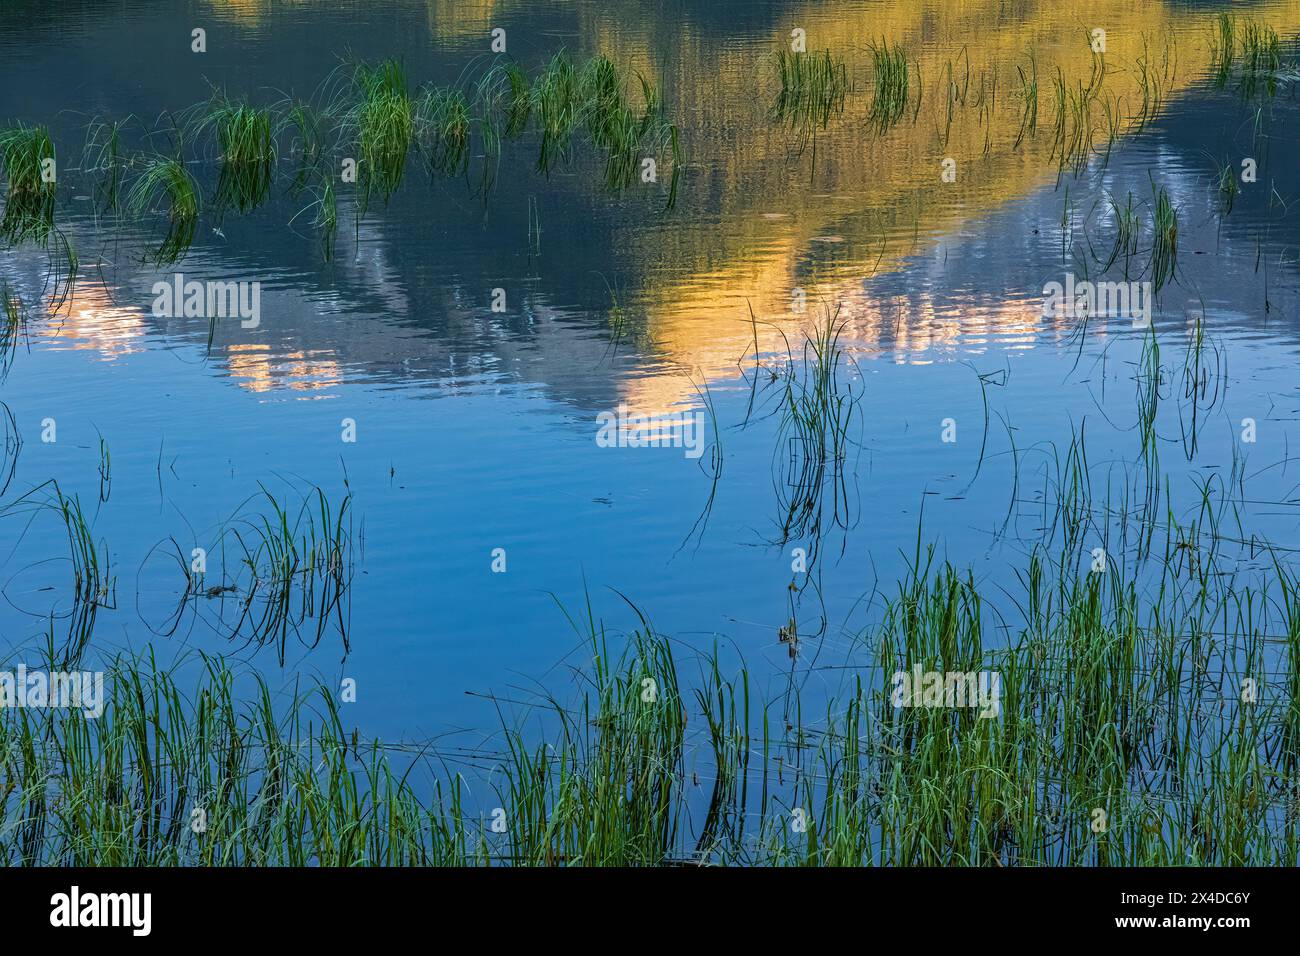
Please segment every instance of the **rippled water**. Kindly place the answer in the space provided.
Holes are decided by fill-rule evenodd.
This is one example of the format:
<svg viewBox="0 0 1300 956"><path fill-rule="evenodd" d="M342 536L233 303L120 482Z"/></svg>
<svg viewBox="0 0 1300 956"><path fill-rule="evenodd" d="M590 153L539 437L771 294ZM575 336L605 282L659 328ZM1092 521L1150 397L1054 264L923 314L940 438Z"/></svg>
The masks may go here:
<svg viewBox="0 0 1300 956"><path fill-rule="evenodd" d="M1148 220L1155 190L1166 188L1178 212L1178 272L1153 314L1167 364L1177 368L1196 309L1224 367L1187 444L1190 408L1171 379L1157 426L1175 509L1195 504L1195 476L1228 475L1244 457L1249 521L1282 546L1296 532L1296 466L1288 466L1297 395L1297 163L1300 147L1293 87L1251 102L1209 83L1212 4L1093 2L1086 15L1107 30L1107 89L1128 116L1137 109L1139 58L1161 65L1165 100L1143 130L1127 122L1082 174L1060 170L1053 149L1050 76L1087 80L1092 62L1080 16L1057 3L672 3L654 11L629 3L6 2L0 13L0 117L49 125L61 160L58 224L74 239L81 270L70 300L51 302L46 252L25 247L0 252L0 272L24 301L43 304L0 392L23 438L8 502L51 479L80 499L116 581L94 624L95 648L237 651L277 675L279 654L241 642L238 592L188 598L176 555L211 548L208 586L238 574L227 531L264 510L263 487L294 508L318 486L335 508L350 490L355 576L340 618L287 635L282 671L357 679L359 723L378 736L413 738L497 721L478 693L563 681L561 662L580 640L564 616L592 605L615 629L636 623L624 598L686 644L731 646L754 664L767 659L776 692L790 663L778 632L793 616L810 643L799 664L817 684L837 680L836 663L923 540L992 585L1010 582L1039 526L1047 465L1082 428L1097 474L1120 473L1140 456L1134 381L1144 341L1126 319L1089 323L1043 314L1044 284L1099 275L1116 226L1110 202L1132 194ZM344 57L401 57L413 82L450 83L486 61L492 28L506 29L509 55L534 70L563 48L657 77L686 148L677 204L666 210L667 178L615 196L600 186L600 163L582 155L546 176L534 170L535 139L505 144L497 189L484 205L461 178L431 182L412 162L401 190L357 221L351 192L340 186L337 255L326 263L303 201L282 196L293 158L281 157L276 200L247 217L204 218L189 256L159 270L141 261L159 222L117 226L100 220L81 152L91 119L134 117L153 130L218 86L260 102L310 94ZM830 314L843 321L844 383L858 398L836 517L828 516L808 586L792 591L792 548L812 549L808 534L780 540L791 450L767 373L804 355L804 334ZM10 507L0 524L0 634L14 654L66 631L73 600L66 528L51 512ZM854 83L844 109L805 151L772 115L777 52L795 27L844 58ZM260 325L153 316L153 283L179 272L190 278L261 282ZM598 415L622 407L647 416L708 409L707 452L598 446ZM870 42L885 36L918 58L922 97L913 114L883 136L870 131ZM1037 133L1022 138L1018 72L1033 54L1042 84ZM1260 169L1225 216L1215 165L1249 156ZM1295 51L1300 2L1246 4ZM1258 441L1245 448L1238 439L1244 417L1258 421ZM191 28L206 29L208 52L190 52ZM956 182L941 182L943 158L956 158ZM196 163L195 174L209 191L215 171ZM506 572L493 572L493 549L505 549ZM964 90L949 122L950 83Z"/></svg>

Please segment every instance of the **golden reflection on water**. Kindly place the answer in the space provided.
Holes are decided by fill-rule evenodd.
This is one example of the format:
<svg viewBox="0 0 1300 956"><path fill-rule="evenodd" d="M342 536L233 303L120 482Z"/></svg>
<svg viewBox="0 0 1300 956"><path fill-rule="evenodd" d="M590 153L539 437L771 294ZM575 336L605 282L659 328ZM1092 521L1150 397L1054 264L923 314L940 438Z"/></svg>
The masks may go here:
<svg viewBox="0 0 1300 956"><path fill-rule="evenodd" d="M298 392L314 393L342 383L343 379L339 363L319 352L298 351L288 352L273 351L268 343L236 343L228 346L224 358L231 377L252 392L265 393L278 389L287 389Z"/></svg>
<svg viewBox="0 0 1300 956"><path fill-rule="evenodd" d="M1086 33L1096 25L1107 30L1102 98L1091 119L1094 143L1103 150L1111 132L1100 102L1111 104L1120 138L1134 131L1143 101L1137 61L1143 60L1158 73L1166 106L1211 68L1210 26L1218 11L1194 11L1163 5L1100 0L1082 6L1057 2L1021 3L1012 18L1001 0L924 3L897 0L876 4L809 4L788 14L782 27L805 26L810 51L826 48L845 56L856 87L842 116L817 141L817 157L790 158L790 137L771 124L766 111L777 90L771 53L757 66L749 49L711 48L685 31L663 65L674 80L668 112L692 117L691 159L724 185L722 217L715 223L689 223L666 250L664 233L653 233L641 254L648 262L667 254L671 265L656 271L644 306L652 346L682 368L710 380L738 375L737 359L755 346L748 308L776 327L760 325L757 346L761 351L782 351L793 323L808 320L791 311L791 288L804 288L808 303L831 303L848 323L848 338L872 346L887 328L899 360L928 360L937 347L994 335L1029 346L1046 327L1039 302L969 302L959 316L935 316L931 303L913 300L902 322L863 292L862 279L898 269L905 258L1007 203L1055 183L1060 166L1054 154L1055 98L1051 87L1058 68L1068 87L1089 82L1094 64ZM881 36L902 45L920 66L921 105L883 137L866 128L871 104L868 41ZM618 62L654 71L638 22L592 14L596 49ZM690 380L669 375L629 382L627 403L643 412L660 411L695 398ZM1028 71L1031 50L1038 75L1037 133L1018 142L1023 113L1018 66ZM1288 37L1300 26L1300 1L1285 0L1244 10ZM957 183L940 184L940 165L945 156L957 159ZM949 126L950 74L966 90L965 105L955 101ZM834 256L825 255L817 240L835 235ZM771 37L772 52L788 41L783 33ZM812 262L818 266L814 279L799 276Z"/></svg>
<svg viewBox="0 0 1300 956"><path fill-rule="evenodd" d="M126 307L116 304L102 281L83 278L77 281L65 298L47 300L49 321L33 328L33 335L46 341L47 347L97 351L102 359L111 360L144 350L143 336L148 332L143 313L137 307Z"/></svg>
<svg viewBox="0 0 1300 956"><path fill-rule="evenodd" d="M1118 118L1112 130L1117 139L1133 133L1144 101L1139 62L1156 75L1165 105L1207 74L1211 63L1210 28L1218 10L1191 10L1166 3L973 0L810 3L788 7L768 40L705 35L686 18L670 22L623 1L573 7L584 53L603 53L621 66L664 78L667 112L683 125L689 154L687 175L721 198L719 215L693 218L686 212L627 238L647 272L642 301L646 331L642 340L670 371L633 377L622 386L624 401L639 414L660 414L698 400L694 382L737 376L739 359L753 350L781 351L795 327L829 303L847 321L848 337L869 353L887 332L896 361L931 361L959 343L968 351L996 339L1003 347L1030 348L1050 329L1036 301L968 302L959 314L940 313L926 296L910 297L905 306L868 298L861 280L894 270L942 237L1056 181L1054 78L1059 74L1069 88L1088 82L1096 62L1086 38L1094 26L1106 30L1104 85L1088 124L1099 150L1113 134L1106 107ZM808 49L844 57L854 86L843 115L817 136L815 153L792 154L792 136L769 116L777 85L774 57L796 25L806 30ZM902 45L919 70L920 99L897 126L882 136L867 128L872 99L868 43L881 37ZM431 41L483 37L507 17L527 17L525 0L425 0ZM1269 24L1286 39L1300 30L1300 0L1276 0L1238 10ZM1018 67L1030 72L1031 55L1038 81L1037 133L1020 137L1024 109ZM252 21L267 11L266 0L211 0L216 12ZM247 383L269 381L253 374L249 364L274 355L250 349L240 359ZM947 156L957 160L957 182L940 184L940 162ZM791 289L805 289L809 314L792 313Z"/></svg>
<svg viewBox="0 0 1300 956"><path fill-rule="evenodd" d="M478 36L487 39L493 26L501 26L501 17L507 12L510 5L493 0L460 0L451 3L428 0L425 4L428 30L431 38L454 36L459 37Z"/></svg>
<svg viewBox="0 0 1300 956"><path fill-rule="evenodd" d="M144 337L149 330L145 314L138 307L124 307L116 304L103 281L87 278L77 282L65 298L47 300L50 321L38 327L33 333L54 349L95 350L103 359L111 360L144 350ZM282 389L311 394L301 397L325 397L314 394L341 384L344 380L340 363L326 350L277 351L268 343L231 343L223 349L221 356L231 377L246 389L259 393Z"/></svg>

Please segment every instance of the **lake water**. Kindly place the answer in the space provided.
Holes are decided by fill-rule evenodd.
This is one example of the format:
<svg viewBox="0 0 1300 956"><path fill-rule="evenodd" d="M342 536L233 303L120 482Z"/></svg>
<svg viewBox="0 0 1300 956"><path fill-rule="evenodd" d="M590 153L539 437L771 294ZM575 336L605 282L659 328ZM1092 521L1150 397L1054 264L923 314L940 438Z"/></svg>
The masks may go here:
<svg viewBox="0 0 1300 956"><path fill-rule="evenodd" d="M758 694L778 698L790 680L833 691L853 645L924 541L993 592L1011 585L1038 535L1055 463L1081 431L1097 486L1130 487L1144 448L1138 410L1145 332L1127 315L1089 319L1044 313L1045 285L1099 279L1150 282L1151 212L1162 189L1177 211L1177 268L1150 313L1164 363L1154 432L1173 514L1195 518L1201 481L1239 487L1240 537L1290 547L1300 520L1296 434L1300 220L1294 215L1300 143L1294 83L1252 98L1213 83L1209 36L1219 4L1091 2L1084 20L1057 2L676 2L653 8L624 2L64 2L5 0L0 10L0 118L49 126L60 160L56 223L76 246L80 269L69 296L51 289L47 251L28 244L0 251L0 276L33 312L0 393L23 442L9 442L0 546L0 638L13 660L77 625L69 535L44 482L79 500L114 585L95 612L91 652L234 653L286 688L300 675L356 680L355 724L389 741L459 735L467 747L500 722L488 693L510 701L567 686L587 600L612 633L637 626L632 604L684 647L721 647L767 677ZM536 170L536 134L503 144L497 184L485 203L465 176L431 180L413 158L399 191L357 216L355 187L339 184L335 256L326 262L307 198L285 195L296 159L283 151L271 202L247 216L203 214L190 252L169 266L144 262L166 215L120 223L103 216L82 150L91 121L129 118L123 140L165 152L173 116L218 88L260 104L309 95L347 57L402 60L411 83L453 84L489 63L492 29L504 29L508 56L533 72L562 49L656 78L683 145L676 200L668 209L669 172L616 193L604 187L599 153L580 145L548 175ZM334 511L350 492L349 589L321 626L311 615L265 642L242 615L251 582L240 549L271 512L263 488L294 515L319 487ZM784 374L804 375L805 335L833 320L839 330L839 387L853 397L843 453L817 481L819 509L790 523L782 504L799 498L802 449L782 411ZM774 113L778 52L795 29L844 60L852 85L843 108L805 149ZM1105 28L1108 100L1124 117L1109 148L1101 111L1087 168L1061 170L1051 87L1058 68L1072 91L1091 76L1090 28ZM154 315L155 282L185 279L260 283L259 323ZM920 100L888 131L872 130L871 42L900 42L917 63ZM705 415L698 458L682 447L601 447L601 414ZM1276 29L1294 60L1300 1L1234 5ZM1123 255L1106 270L1121 208L1131 195L1143 229L1126 278ZM1189 392L1181 375L1199 316L1208 371ZM1021 76L1032 54L1040 85L1036 129L1025 131ZM1161 99L1138 130L1140 61L1160 76ZM203 594L188 594L183 566L197 547L208 555ZM191 171L210 197L217 163L194 160ZM793 661L780 632L794 618L800 647ZM1108 541L1088 530L1079 562ZM1229 213L1218 170L1238 184ZM205 30L206 53L192 52L192 29ZM1242 568L1269 562L1248 547Z"/></svg>

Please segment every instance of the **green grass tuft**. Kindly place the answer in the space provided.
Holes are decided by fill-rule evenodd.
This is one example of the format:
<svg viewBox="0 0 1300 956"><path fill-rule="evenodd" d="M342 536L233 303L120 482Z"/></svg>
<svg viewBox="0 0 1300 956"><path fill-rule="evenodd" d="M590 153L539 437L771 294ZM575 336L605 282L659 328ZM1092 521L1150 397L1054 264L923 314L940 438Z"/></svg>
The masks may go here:
<svg viewBox="0 0 1300 956"><path fill-rule="evenodd" d="M0 162L7 185L3 215L0 219L0 234L8 244L15 245L30 239L43 244L53 229L56 182L48 173L55 158L55 149L48 130L42 126L31 127L18 123L0 130Z"/></svg>
<svg viewBox="0 0 1300 956"><path fill-rule="evenodd" d="M129 190L125 202L129 214L140 220L161 206L166 205L168 216L168 232L149 257L158 264L174 263L185 255L194 240L201 204L198 184L180 160L159 155L146 158L144 171Z"/></svg>
<svg viewBox="0 0 1300 956"><path fill-rule="evenodd" d="M882 39L879 45L873 41L870 45L874 78L874 98L868 122L882 135L905 115L909 100L910 65L905 51L899 46L890 47L887 40Z"/></svg>
<svg viewBox="0 0 1300 956"><path fill-rule="evenodd" d="M221 168L213 201L218 212L231 207L241 213L249 212L265 202L270 193L276 161L275 125L270 108L260 108L228 99L222 94L218 94L195 124L192 136L196 139L210 130L214 131L221 162Z"/></svg>
<svg viewBox="0 0 1300 956"><path fill-rule="evenodd" d="M415 136L415 107L408 91L404 68L396 60L386 60L375 66L360 63L354 71L353 82L361 98L350 117L360 154L358 176L361 198L359 212L364 213L373 194L378 193L386 203L403 179L408 154Z"/></svg>
<svg viewBox="0 0 1300 956"><path fill-rule="evenodd" d="M842 116L849 87L846 68L842 59L835 59L829 50L818 53L789 52L783 49L778 52L777 65L781 85L774 108L775 116L795 133L797 146L802 151L813 139L817 130L826 130L832 118Z"/></svg>

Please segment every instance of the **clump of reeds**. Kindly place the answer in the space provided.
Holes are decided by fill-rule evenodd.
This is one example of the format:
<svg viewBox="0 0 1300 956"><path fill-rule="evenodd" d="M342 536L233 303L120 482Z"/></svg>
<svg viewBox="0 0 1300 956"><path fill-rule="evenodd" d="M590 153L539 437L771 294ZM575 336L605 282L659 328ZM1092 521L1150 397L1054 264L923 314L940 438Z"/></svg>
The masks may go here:
<svg viewBox="0 0 1300 956"><path fill-rule="evenodd" d="M852 442L850 434L859 397L846 377L850 364L839 341L845 325L837 310L827 308L825 318L806 334L799 360L792 354L781 380L780 421L775 456L774 486L779 494L779 543L806 538L809 542L809 560L815 561L825 531L833 527L848 528L853 519L847 462Z"/></svg>
<svg viewBox="0 0 1300 956"><path fill-rule="evenodd" d="M239 557L237 565L223 568L216 595L230 594L236 610L233 621L221 606L213 627L247 643L274 647L282 664L290 638L299 638L307 647L316 647L332 627L347 650L349 643L350 594L353 571L351 496L348 492L335 508L321 489L315 489L295 507L263 486L256 511L239 515L223 533L220 547L207 549L212 553L225 552L225 533L233 536ZM202 594L194 593L196 610L207 610ZM193 591L199 583L187 573L187 591Z"/></svg>
<svg viewBox="0 0 1300 956"><path fill-rule="evenodd" d="M622 80L610 61L598 57L589 63L583 74L583 85L586 92L585 125L594 144L606 152L605 185L615 191L629 188L636 179L638 166L648 153L658 156L668 149L673 159L675 192L676 175L680 167L680 149L676 127L664 121L661 95L654 82L638 73L641 101L639 112L630 101Z"/></svg>
<svg viewBox="0 0 1300 956"><path fill-rule="evenodd" d="M106 545L95 540L90 522L81 505L79 497L65 495L57 483L53 483L54 503L66 529L73 570L73 610L71 614L69 635L63 650L63 663L69 664L80 659L90 641L97 612L100 607L113 607L115 580L110 571L109 554Z"/></svg>
<svg viewBox="0 0 1300 956"><path fill-rule="evenodd" d="M515 729L506 730L507 754L499 770L503 781L494 788L504 808L509 806L510 825L497 846L485 849L486 860L521 865L661 865L679 852L678 823L684 808L684 791L673 783L684 774L685 711L670 644L643 622L621 654L611 654L602 629L591 623L591 687L576 708L554 704L561 720L555 736L543 746L532 745Z"/></svg>
<svg viewBox="0 0 1300 956"><path fill-rule="evenodd" d="M122 143L122 132L129 120L100 121L96 119L89 124L82 164L85 171L101 173L103 178L95 187L102 200L102 208L115 214L119 209L120 191L129 164Z"/></svg>
<svg viewBox="0 0 1300 956"><path fill-rule="evenodd" d="M584 125L592 143L607 153L605 178L607 187L617 190L631 185L636 172L642 130L642 117L638 117L626 100L622 79L612 61L598 55L586 63L579 76L579 85L584 97ZM644 121L647 125L653 121L657 108L657 90L643 79L642 84L645 104Z"/></svg>
<svg viewBox="0 0 1300 956"><path fill-rule="evenodd" d="M1222 164L1216 164L1216 173L1214 181L1220 201L1222 216L1230 215L1239 191L1237 172L1230 161L1226 161Z"/></svg>
<svg viewBox="0 0 1300 956"><path fill-rule="evenodd" d="M315 179L322 175L329 177L330 173L324 169L325 165L328 133L325 118L307 103L294 102L289 108L282 125L293 134L290 152L298 156L295 178L289 189L290 195L297 195Z"/></svg>
<svg viewBox="0 0 1300 956"><path fill-rule="evenodd" d="M53 228L56 182L54 176L49 175L55 156L55 149L48 130L42 126L28 126L19 123L0 129L0 163L7 185L3 215L0 219L0 235L11 245L31 239L43 244Z"/></svg>
<svg viewBox="0 0 1300 956"><path fill-rule="evenodd" d="M436 173L452 177L468 168L471 127L470 105L465 95L460 90L439 88L422 91L414 106L415 141L431 174Z"/></svg>
<svg viewBox="0 0 1300 956"><path fill-rule="evenodd" d="M201 204L199 185L180 159L155 154L145 159L144 170L131 187L125 198L126 208L133 217L139 219L165 205L168 217L168 230L149 258L159 264L173 263L184 256L193 242L196 231Z"/></svg>
<svg viewBox="0 0 1300 956"><path fill-rule="evenodd" d="M1281 67L1280 41L1276 31L1268 25L1248 18L1241 26L1240 39L1241 89L1244 96L1253 96L1258 89L1271 97L1277 90L1278 73Z"/></svg>
<svg viewBox="0 0 1300 956"><path fill-rule="evenodd" d="M795 133L800 151L811 141L818 129L825 130L832 119L842 115L849 87L846 65L842 59L834 58L829 50L818 52L789 52L783 49L778 52L777 65L781 84L774 109L777 120L787 124Z"/></svg>
<svg viewBox="0 0 1300 956"><path fill-rule="evenodd" d="M1156 424L1164 378L1159 341L1153 324L1143 337L1141 353L1135 377L1137 392L1138 430L1141 442L1141 453L1143 457L1156 452Z"/></svg>
<svg viewBox="0 0 1300 956"><path fill-rule="evenodd" d="M517 136L525 130L531 113L533 101L531 83L526 73L517 64L511 63L504 66L504 72L509 89L507 120L504 131L506 136Z"/></svg>
<svg viewBox="0 0 1300 956"><path fill-rule="evenodd" d="M555 54L532 84L531 90L533 110L540 124L542 135L537 169L547 174L557 158L566 156L573 131L579 126L582 118L582 99L577 68L564 50Z"/></svg>
<svg viewBox="0 0 1300 956"><path fill-rule="evenodd" d="M1224 12L1217 17L1211 41L1213 83L1220 88L1225 87L1236 71L1240 70L1239 87L1243 96L1250 97L1260 90L1271 96L1276 92L1282 64L1279 37L1271 26L1248 17L1240 17Z"/></svg>
<svg viewBox="0 0 1300 956"><path fill-rule="evenodd" d="M191 137L198 140L209 131L214 131L221 167L213 202L218 211L231 207L242 213L253 210L266 201L272 184L277 155L275 139L276 125L270 109L232 100L218 92L194 122Z"/></svg>
<svg viewBox="0 0 1300 956"><path fill-rule="evenodd" d="M880 133L884 133L904 116L909 102L910 65L906 53L899 44L891 48L887 40L883 39L878 44L873 41L870 45L874 80L873 87L874 96L868 122Z"/></svg>
<svg viewBox="0 0 1300 956"><path fill-rule="evenodd" d="M1128 277L1131 260L1138 254L1141 226L1141 221L1134 203L1134 198L1131 192L1127 195L1126 203L1122 206L1112 196L1110 203L1115 222L1115 236L1111 251L1103 269L1107 270L1122 257L1124 261L1124 276Z"/></svg>
<svg viewBox="0 0 1300 956"><path fill-rule="evenodd" d="M316 198L303 209L296 213L290 221L290 226L303 214L314 210L312 225L320 234L322 255L325 262L331 261L333 257L338 224L337 198L332 177L323 169L314 169L307 173L301 186L295 187L295 195L307 189Z"/></svg>
<svg viewBox="0 0 1300 956"><path fill-rule="evenodd" d="M1158 295L1165 284L1175 277L1177 265L1177 248L1178 228L1177 213L1165 188L1161 187L1155 192L1152 217L1153 223L1153 241L1150 267L1154 292Z"/></svg>
<svg viewBox="0 0 1300 956"><path fill-rule="evenodd" d="M1058 174L1070 168L1077 175L1085 169L1093 153L1096 128L1093 112L1104 74L1099 66L1100 59L1094 58L1094 74L1086 87L1081 80L1070 86L1059 68L1053 83L1055 114L1054 138L1051 155L1058 161ZM1117 133L1117 115L1110 111L1111 122L1108 141L1112 143Z"/></svg>
<svg viewBox="0 0 1300 956"><path fill-rule="evenodd" d="M329 166L328 149L335 133L328 110L323 111L301 102L295 102L289 108L282 128L292 131L291 153L298 155L295 177L288 192L293 197L308 191L316 198L290 220L291 225L304 212L315 210L313 224L320 234L323 259L327 262L332 259L337 231L337 201L334 185L334 172Z"/></svg>
<svg viewBox="0 0 1300 956"><path fill-rule="evenodd" d="M515 120L513 108L516 94L510 87L512 72L508 69L494 67L474 86L473 97L478 115L473 117L471 131L477 131L478 142L483 152L477 190L485 205L494 186L500 167L503 140L518 135L512 127ZM507 113L504 125L500 115L503 111ZM510 105L503 109L503 102Z"/></svg>
<svg viewBox="0 0 1300 956"><path fill-rule="evenodd" d="M310 694L292 695L286 708L275 705L276 694L261 675L237 673L222 659L194 656L166 666L151 652L105 661L104 714L90 718L80 709L49 709L26 717L9 707L0 716L0 751L6 755L7 785L0 800L0 860L8 865L201 866L239 865L350 866L368 863L429 866L470 863L460 783L434 787L432 800L423 800L383 748L362 743L341 718L334 695L318 685ZM247 698L237 693L236 679L252 688ZM197 810L204 825L193 828Z"/></svg>
<svg viewBox="0 0 1300 956"><path fill-rule="evenodd" d="M52 515L62 529L67 543L71 574L67 583L71 603L49 622L49 646L51 654L57 653L60 670L72 666L79 660L90 642L99 609L115 607L116 580L111 571L109 551L105 543L95 539L91 523L76 494L66 494L56 480L49 480L0 507L0 520L22 518L29 522ZM60 645L54 638L55 620L66 623L67 633Z"/></svg>
<svg viewBox="0 0 1300 956"><path fill-rule="evenodd" d="M1231 76L1236 54L1236 18L1227 12L1218 14L1215 23L1215 29L1211 37L1211 50L1212 64L1216 85L1223 87Z"/></svg>
<svg viewBox="0 0 1300 956"><path fill-rule="evenodd" d="M1136 73L1141 94L1141 105L1134 119L1133 134L1140 133L1150 121L1158 115L1163 105L1171 75L1175 69L1176 57L1172 38L1166 38L1160 63L1158 67L1148 40L1144 34L1142 54L1136 60Z"/></svg>
<svg viewBox="0 0 1300 956"><path fill-rule="evenodd" d="M361 102L349 114L349 122L354 130L359 151L358 176L361 197L358 211L365 212L373 193L377 193L386 201L399 186L404 173L407 157L415 135L415 113L403 66L397 60L386 60L374 66L363 63L355 67L352 80Z"/></svg>
<svg viewBox="0 0 1300 956"><path fill-rule="evenodd" d="M629 98L626 81L611 61L601 55L593 58L579 69L563 50L556 54L531 85L529 114L516 110L518 116L535 115L542 131L537 169L547 174L558 160L570 158L573 134L583 128L594 146L605 151L605 184L613 190L626 189L636 180L638 164L648 159L671 159L673 170L668 205L674 204L682 158L677 127L664 121L661 97L655 84L644 76L638 76L642 102L639 110Z"/></svg>
<svg viewBox="0 0 1300 956"><path fill-rule="evenodd" d="M1191 317L1181 372L1182 391L1179 406L1180 423L1179 428L1185 455L1189 462L1194 460L1199 446L1200 432L1206 413L1214 409L1225 396L1227 379L1226 356L1224 350L1208 337L1202 314Z"/></svg>

